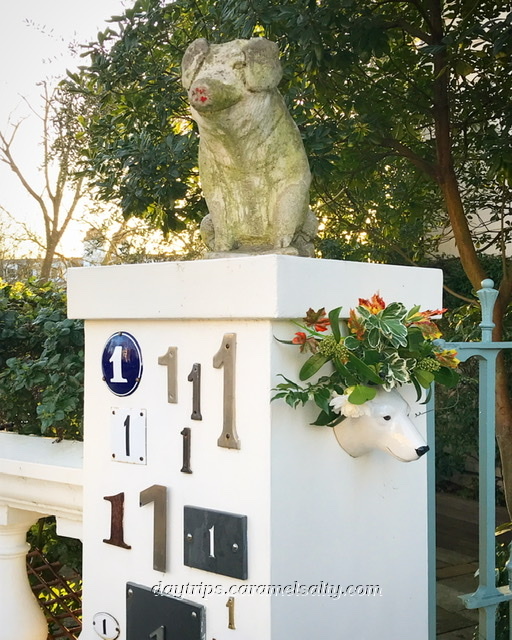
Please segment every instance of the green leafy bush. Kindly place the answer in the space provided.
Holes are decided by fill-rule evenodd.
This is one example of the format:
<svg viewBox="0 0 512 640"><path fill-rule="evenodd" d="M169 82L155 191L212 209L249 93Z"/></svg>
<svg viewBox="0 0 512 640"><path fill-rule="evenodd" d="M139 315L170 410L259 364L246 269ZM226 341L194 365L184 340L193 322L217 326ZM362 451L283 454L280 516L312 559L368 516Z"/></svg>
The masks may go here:
<svg viewBox="0 0 512 640"><path fill-rule="evenodd" d="M42 283L34 279L30 279L25 283L8 284L0 280L0 428L11 430L22 434L36 434L71 439L81 439L83 414L84 338L82 321L68 319L66 315L66 295L62 287L51 282Z"/></svg>
<svg viewBox="0 0 512 640"><path fill-rule="evenodd" d="M509 584L509 574L507 568L507 564L511 554L511 550L508 542L502 540L501 536L506 533L510 533L512 529L512 523L508 523L498 528L496 532L497 537L496 554L496 569L497 579L496 584L500 586ZM496 616L496 640L509 640L510 636L509 629L510 620L508 603L502 603L498 605Z"/></svg>
<svg viewBox="0 0 512 640"><path fill-rule="evenodd" d="M436 392L436 477L439 490L455 491L472 499L478 499L478 482L476 472L476 466L478 458L478 427L479 407L478 362L474 357L460 365L459 370L461 374L460 383L453 389L448 389L438 386ZM458 258L442 258L430 266L443 268L444 282L450 289L475 300L473 304L461 304L461 300L445 292L444 305L450 310L439 323L447 341L481 341L481 309L477 298L465 276ZM483 255L482 259L487 274L497 282L501 279L501 257ZM512 336L512 310L510 306L504 317L504 340L510 340ZM503 488L498 477L497 482L497 499L500 504L504 504ZM507 349L504 353L508 369L512 370L512 354ZM497 451L496 466L500 467L499 453ZM468 471L470 467L475 471Z"/></svg>
<svg viewBox="0 0 512 640"><path fill-rule="evenodd" d="M51 563L58 563L66 568L67 571L81 574L82 568L82 544L80 540L58 535L55 515L39 519L37 523L31 527L26 538L32 549L38 549L44 556L47 561Z"/></svg>

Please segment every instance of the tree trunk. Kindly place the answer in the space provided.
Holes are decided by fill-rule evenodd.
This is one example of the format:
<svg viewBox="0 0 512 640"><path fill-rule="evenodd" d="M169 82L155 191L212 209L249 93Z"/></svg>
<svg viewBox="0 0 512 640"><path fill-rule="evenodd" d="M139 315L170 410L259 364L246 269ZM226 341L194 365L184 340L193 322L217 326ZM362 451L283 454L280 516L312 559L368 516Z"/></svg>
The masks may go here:
<svg viewBox="0 0 512 640"><path fill-rule="evenodd" d="M512 405L508 388L508 381L509 373L506 368L505 359L501 353L497 360L496 383L496 435L500 456L505 498L510 519L512 520Z"/></svg>
<svg viewBox="0 0 512 640"><path fill-rule="evenodd" d="M40 272L40 279L46 282L50 280L51 275L51 271L53 260L53 254L49 256L48 250L44 256Z"/></svg>
<svg viewBox="0 0 512 640"><path fill-rule="evenodd" d="M512 521L512 404L510 396L508 381L509 376L503 352L498 357L496 369L496 436L500 457L505 499L510 518ZM503 320L509 301L500 296L497 300L494 311L495 328L493 332L493 341L500 342L503 338Z"/></svg>
<svg viewBox="0 0 512 640"><path fill-rule="evenodd" d="M453 160L450 97L450 62L444 41L444 23L442 13L441 0L429 0L428 6L432 29L433 42L441 48L434 56L433 109L436 137L437 169L437 178L442 194L463 268L473 287L478 290L486 275L475 248L465 213ZM512 408L507 381L508 376L503 355L500 355L497 362L496 381L496 436L501 459L505 496L509 514L512 519ZM496 326L493 337L494 341L501 341L503 334L503 319L511 294L502 287L494 312L494 321Z"/></svg>
<svg viewBox="0 0 512 640"><path fill-rule="evenodd" d="M55 254L60 237L56 240L52 237L47 235L46 240L46 244L45 253L42 264L40 272L40 279L46 282L51 279L51 275L53 262Z"/></svg>

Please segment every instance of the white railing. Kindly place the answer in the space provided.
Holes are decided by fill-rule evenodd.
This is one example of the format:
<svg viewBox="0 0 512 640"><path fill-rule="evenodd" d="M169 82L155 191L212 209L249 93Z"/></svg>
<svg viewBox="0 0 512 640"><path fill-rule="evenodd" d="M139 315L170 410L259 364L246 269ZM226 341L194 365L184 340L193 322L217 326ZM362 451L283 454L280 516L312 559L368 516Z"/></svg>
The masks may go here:
<svg viewBox="0 0 512 640"><path fill-rule="evenodd" d="M1 433L0 438L0 640L46 640L48 631L44 615L31 591L26 572L27 531L40 517L51 515L56 516L58 533L62 535L82 539L82 480L83 448L82 443L69 441L55 442L50 438Z"/></svg>

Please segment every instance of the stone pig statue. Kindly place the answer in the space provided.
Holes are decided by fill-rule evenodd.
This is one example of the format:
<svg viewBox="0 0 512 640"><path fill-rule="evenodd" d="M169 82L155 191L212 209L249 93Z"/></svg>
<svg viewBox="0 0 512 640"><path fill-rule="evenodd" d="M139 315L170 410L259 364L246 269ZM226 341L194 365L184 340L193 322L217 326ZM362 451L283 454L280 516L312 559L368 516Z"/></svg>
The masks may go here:
<svg viewBox="0 0 512 640"><path fill-rule="evenodd" d="M249 40L237 40L223 44L210 44L204 39L194 40L187 49L182 62L182 82L188 93L192 116L198 125L200 134L199 157L199 170L202 187L209 211L201 227L202 236L210 250L217 253L236 251L252 253L265 252L313 256L313 238L317 231L317 220L309 208L310 170L300 134L277 89L282 73L276 44L264 38L254 38Z"/></svg>
<svg viewBox="0 0 512 640"><path fill-rule="evenodd" d="M387 391L380 389L374 399L366 402L363 406L366 410L366 414L358 417L348 417L333 428L337 440L341 447L353 457L358 457L375 449L379 449L393 456L403 462L415 461L427 452L429 448L409 418L410 408L408 404L396 390Z"/></svg>

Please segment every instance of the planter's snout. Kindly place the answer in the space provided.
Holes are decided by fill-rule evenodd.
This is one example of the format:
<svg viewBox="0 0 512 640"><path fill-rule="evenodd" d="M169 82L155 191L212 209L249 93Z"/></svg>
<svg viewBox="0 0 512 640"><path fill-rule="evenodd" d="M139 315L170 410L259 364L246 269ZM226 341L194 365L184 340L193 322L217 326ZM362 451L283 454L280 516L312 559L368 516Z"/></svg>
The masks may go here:
<svg viewBox="0 0 512 640"><path fill-rule="evenodd" d="M358 457L378 448L403 462L411 462L417 460L430 450L410 418L410 406L395 389L389 392L379 389L375 398L366 402L367 414L356 417L348 417L334 427L334 432L338 442L343 449L353 457Z"/></svg>

